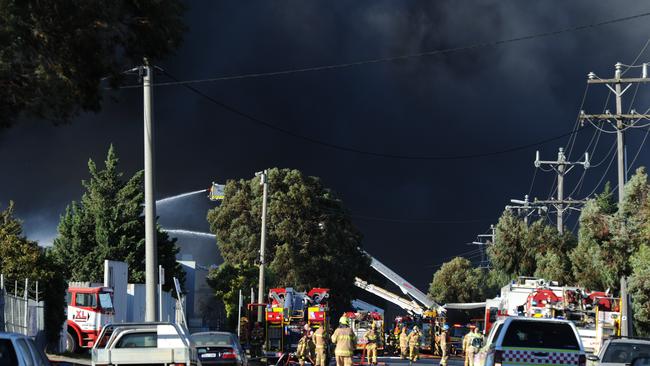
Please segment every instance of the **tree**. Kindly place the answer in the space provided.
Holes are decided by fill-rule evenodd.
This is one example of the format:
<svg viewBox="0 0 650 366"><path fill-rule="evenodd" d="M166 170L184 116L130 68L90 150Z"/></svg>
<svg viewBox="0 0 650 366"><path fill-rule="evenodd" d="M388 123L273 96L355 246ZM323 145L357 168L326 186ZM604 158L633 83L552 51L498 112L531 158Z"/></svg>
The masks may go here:
<svg viewBox="0 0 650 366"><path fill-rule="evenodd" d="M123 71L143 62L143 57L158 60L169 54L179 46L185 27L182 22L184 8L180 0L102 0L93 2L69 0L61 1L8 0L0 2L0 80L0 128L9 126L22 113L59 122L65 121L80 111L99 111L102 97L100 83L103 77L111 76L114 86L119 83Z"/></svg>
<svg viewBox="0 0 650 366"><path fill-rule="evenodd" d="M578 245L570 254L573 272L578 284L586 287L603 289L608 288L616 290L620 285L620 277L629 276L632 271L630 259L643 243L649 241L648 228L650 221L650 187L645 169L640 167L625 186L623 198L619 206L614 206L612 195L607 185L603 193L585 204L580 217L580 228Z"/></svg>
<svg viewBox="0 0 650 366"><path fill-rule="evenodd" d="M269 192L267 214L267 227L266 268L273 277L273 285L280 287L293 287L303 291L315 287L323 287L331 289L330 306L336 314L349 309L354 289L354 276L368 270L369 260L360 250L361 236L344 211L342 203L331 190L324 187L319 178L306 176L297 170L272 168L268 172ZM220 206L207 213L212 232L218 237L218 247L225 263L241 270L255 265L259 255L262 196L259 178L248 180L228 181L225 188L225 197Z"/></svg>
<svg viewBox="0 0 650 366"><path fill-rule="evenodd" d="M568 257L568 252L576 246L576 240L570 232L565 232L562 236L558 233L555 227L547 225L543 220L537 220L528 226L518 217L508 211L504 211L496 227L494 244L488 247L488 253L490 260L496 271L511 277L524 276L553 276L545 279L567 283L571 281L570 261Z"/></svg>
<svg viewBox="0 0 650 366"><path fill-rule="evenodd" d="M235 329L237 321L239 293L240 290L244 291L248 289L257 287L258 275L258 270L255 266L237 265L223 263L216 269L210 272L207 279L207 283L212 287L215 292L215 296L224 303L227 318L231 329Z"/></svg>
<svg viewBox="0 0 650 366"><path fill-rule="evenodd" d="M631 263L632 273L629 279L629 291L633 300L632 305L635 323L634 329L641 335L646 336L650 335L650 248L647 244L643 244L635 255L630 260Z"/></svg>
<svg viewBox="0 0 650 366"><path fill-rule="evenodd" d="M142 207L144 199L143 186L143 175L141 170L124 182L122 173L118 171L119 160L112 145L108 151L104 169L100 170L91 159L88 164L91 179L81 182L86 190L79 203L73 201L66 209L65 213L61 218L58 228L58 236L54 241L52 254L61 264L65 264L67 278L76 281L101 281L103 277L104 263L106 259L123 261L127 263L129 268L129 281L135 283L143 283L145 279L145 267L144 218L142 214ZM175 259L179 250L176 244L176 238L172 239L158 228L157 233L158 261L165 269L165 289L171 289L172 277L177 277L182 283L185 273Z"/></svg>
<svg viewBox="0 0 650 366"><path fill-rule="evenodd" d="M45 303L44 313L46 338L50 344L57 344L61 328L65 320L65 293L67 285L61 274L62 270L54 260L45 254L44 250L34 242L29 240L23 235L22 224L14 215L14 205L11 201L7 208L0 212L0 272L4 275L6 280L22 280L26 278L32 281L39 281L39 291L43 292L42 297Z"/></svg>
<svg viewBox="0 0 650 366"><path fill-rule="evenodd" d="M484 301L488 298L492 298L498 295L500 288L506 284L510 279L502 272L488 270L481 268L474 268L472 264L468 259L461 257L456 257L450 261L445 263L441 267L434 275L429 288L429 295L439 303L474 302Z"/></svg>
<svg viewBox="0 0 650 366"><path fill-rule="evenodd" d="M445 263L441 267L434 275L429 288L429 294L433 299L442 304L446 303L467 302L485 301L480 287L484 285L484 276L480 269L474 268L472 264L468 259L461 257L456 257L450 261Z"/></svg>

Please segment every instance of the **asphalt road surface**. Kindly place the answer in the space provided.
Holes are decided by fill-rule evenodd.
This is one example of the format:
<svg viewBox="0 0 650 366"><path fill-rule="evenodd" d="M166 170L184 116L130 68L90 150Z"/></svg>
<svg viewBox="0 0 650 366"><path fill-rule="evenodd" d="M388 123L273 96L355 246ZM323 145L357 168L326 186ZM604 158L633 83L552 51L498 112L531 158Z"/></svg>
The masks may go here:
<svg viewBox="0 0 650 366"><path fill-rule="evenodd" d="M408 360L403 360L398 357L378 357L378 366L401 365L408 366L411 362ZM423 365L427 365L438 366L440 362L439 356L434 358L424 354L424 357L420 359L416 362L411 364L413 366ZM448 361L448 366L464 366L464 360L459 357L450 357ZM355 358L354 360L355 366L359 365L362 366L367 365L367 363L361 364L359 359ZM336 365L332 362L330 366Z"/></svg>

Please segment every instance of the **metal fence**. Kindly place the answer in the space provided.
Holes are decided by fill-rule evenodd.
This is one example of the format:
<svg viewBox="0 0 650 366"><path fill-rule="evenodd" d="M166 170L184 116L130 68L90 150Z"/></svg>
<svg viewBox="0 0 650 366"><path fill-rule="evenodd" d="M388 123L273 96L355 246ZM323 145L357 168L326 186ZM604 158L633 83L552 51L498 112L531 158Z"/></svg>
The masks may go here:
<svg viewBox="0 0 650 366"><path fill-rule="evenodd" d="M44 331L44 302L39 299L39 285L37 281L31 283L27 278L22 281L7 281L4 275L0 274L0 331L20 333L37 338L43 337Z"/></svg>

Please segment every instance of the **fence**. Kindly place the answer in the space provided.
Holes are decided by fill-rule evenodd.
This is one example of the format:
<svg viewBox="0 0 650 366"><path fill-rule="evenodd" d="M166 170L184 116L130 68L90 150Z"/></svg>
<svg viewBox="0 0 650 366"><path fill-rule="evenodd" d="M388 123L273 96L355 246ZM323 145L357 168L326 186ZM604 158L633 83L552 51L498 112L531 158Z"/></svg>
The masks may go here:
<svg viewBox="0 0 650 366"><path fill-rule="evenodd" d="M39 299L39 285L38 281L31 283L27 278L22 281L7 281L4 276L0 273L0 331L13 332L28 335L36 338L38 343L45 342L44 335L44 302Z"/></svg>

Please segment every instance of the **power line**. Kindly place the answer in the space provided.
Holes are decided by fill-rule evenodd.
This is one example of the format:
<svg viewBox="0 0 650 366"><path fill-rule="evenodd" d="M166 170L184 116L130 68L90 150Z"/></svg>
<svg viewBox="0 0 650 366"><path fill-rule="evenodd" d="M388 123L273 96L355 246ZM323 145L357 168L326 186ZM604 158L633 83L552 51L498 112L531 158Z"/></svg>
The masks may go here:
<svg viewBox="0 0 650 366"><path fill-rule="evenodd" d="M488 222L493 220L491 219L477 219L455 220L416 220L408 219L392 218L388 218L368 216L356 215L350 214L349 217L365 220L375 221L392 222L401 223L424 224L464 224L471 223Z"/></svg>
<svg viewBox="0 0 650 366"><path fill-rule="evenodd" d="M574 32L632 20L649 16L650 12L643 13L579 26L570 27L558 30L539 33L518 37L501 40L477 43L469 45L428 51L411 54L361 60L352 62L297 68L277 71L242 74L190 80L177 80L170 82L157 83L153 85L160 86L183 85L191 84L254 78L278 76L291 74L311 72L339 69L372 64L396 61L429 56L442 55L483 48L494 47L506 44L559 35L565 33ZM120 88L138 88L142 85L127 85Z"/></svg>
<svg viewBox="0 0 650 366"><path fill-rule="evenodd" d="M485 153L439 156L426 156L408 155L385 153L360 149L341 145L321 140L294 132L283 128L239 110L216 99L206 94L193 86L183 84L183 86L198 95L226 110L257 124L287 135L318 145L341 151L376 157L404 160L425 160L430 161L453 160L458 160L478 158L500 155L523 150L548 143L576 133L586 128L586 126L555 136L527 144L512 147ZM163 72L171 78L177 80L174 76L165 71Z"/></svg>

